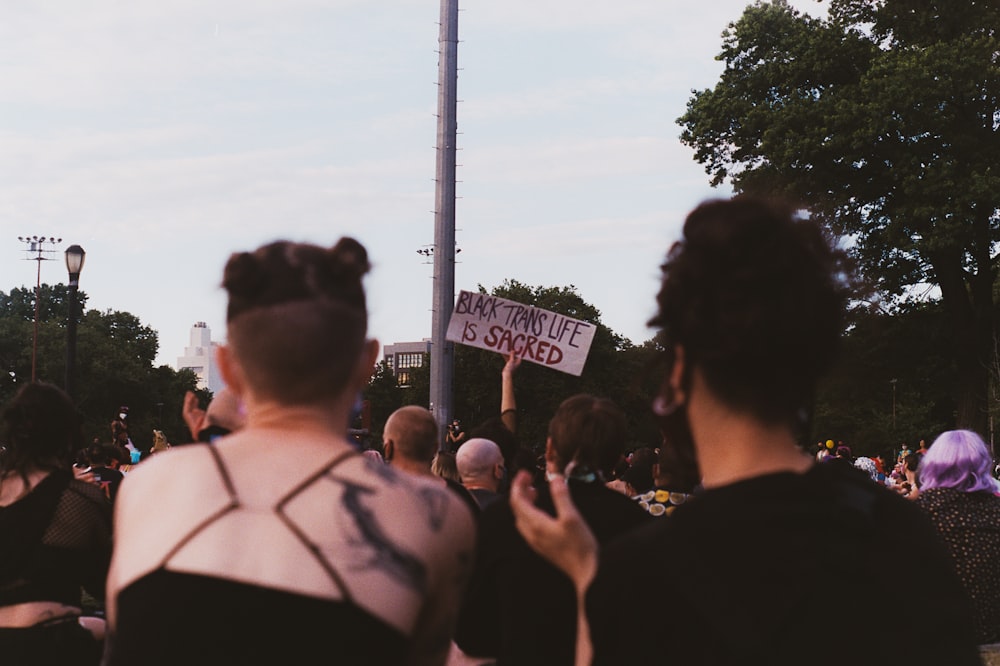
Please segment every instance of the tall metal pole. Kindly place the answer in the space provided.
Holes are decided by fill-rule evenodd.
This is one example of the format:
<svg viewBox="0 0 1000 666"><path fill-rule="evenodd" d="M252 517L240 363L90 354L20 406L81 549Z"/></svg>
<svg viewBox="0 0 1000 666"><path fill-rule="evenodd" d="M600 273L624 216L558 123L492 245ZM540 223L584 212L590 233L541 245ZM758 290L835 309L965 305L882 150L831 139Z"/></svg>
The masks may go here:
<svg viewBox="0 0 1000 666"><path fill-rule="evenodd" d="M34 302L33 336L32 357L32 366L31 381L35 383L37 375L37 357L38 335L39 316L40 294L40 269L42 258L40 248L36 261L37 267L36 284Z"/></svg>
<svg viewBox="0 0 1000 666"><path fill-rule="evenodd" d="M57 239L53 237L33 236L27 237L18 237L18 240L25 244L26 260L32 260L37 262L36 281L34 304L34 320L32 354L32 367L31 382L37 381L37 357L40 291L40 270L41 262L50 258L43 255L55 251L45 249L46 243L53 245L62 242L61 238Z"/></svg>
<svg viewBox="0 0 1000 666"><path fill-rule="evenodd" d="M444 449L446 428L452 419L454 345L446 340L446 332L454 305L455 277L455 211L457 104L458 0L441 0L441 15L439 37L439 76L436 181L432 339L430 363L430 408L439 424L439 448Z"/></svg>

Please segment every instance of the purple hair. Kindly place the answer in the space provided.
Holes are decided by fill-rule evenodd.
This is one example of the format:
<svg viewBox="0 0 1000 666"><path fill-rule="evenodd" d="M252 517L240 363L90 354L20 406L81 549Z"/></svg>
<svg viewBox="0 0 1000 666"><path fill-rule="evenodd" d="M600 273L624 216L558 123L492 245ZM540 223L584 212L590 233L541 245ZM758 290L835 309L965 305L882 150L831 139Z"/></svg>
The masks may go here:
<svg viewBox="0 0 1000 666"><path fill-rule="evenodd" d="M981 437L974 432L967 430L952 430L943 433L937 437L920 462L918 473L921 491L933 488L952 488L966 492L988 491L995 492L996 488L991 472L993 465L991 455Z"/></svg>

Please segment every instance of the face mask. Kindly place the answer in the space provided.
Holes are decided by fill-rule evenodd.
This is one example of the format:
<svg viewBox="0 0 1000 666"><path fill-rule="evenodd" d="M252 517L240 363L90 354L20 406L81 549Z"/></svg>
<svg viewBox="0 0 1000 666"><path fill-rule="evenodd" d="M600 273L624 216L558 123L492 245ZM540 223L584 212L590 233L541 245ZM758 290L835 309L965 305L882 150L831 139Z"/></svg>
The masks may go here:
<svg viewBox="0 0 1000 666"><path fill-rule="evenodd" d="M122 413L120 413L119 416L121 420L122 420L126 419L127 415L128 414Z"/></svg>

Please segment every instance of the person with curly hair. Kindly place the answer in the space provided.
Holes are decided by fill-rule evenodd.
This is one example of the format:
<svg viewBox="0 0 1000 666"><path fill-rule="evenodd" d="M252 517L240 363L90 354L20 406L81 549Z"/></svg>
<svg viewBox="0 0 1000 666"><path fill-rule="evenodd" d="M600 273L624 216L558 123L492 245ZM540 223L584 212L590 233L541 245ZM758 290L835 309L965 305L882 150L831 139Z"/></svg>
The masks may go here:
<svg viewBox="0 0 1000 666"><path fill-rule="evenodd" d="M654 320L669 362L652 409L661 419L666 445L694 449L704 491L672 512L671 518L632 531L599 550L559 478L549 484L558 513L555 518L533 506L529 477L519 475L512 488L511 501L520 529L530 544L571 577L579 598L577 663L612 664L860 664L979 665L969 603L931 524L914 504L873 483L851 467L817 463L803 446L817 384L836 359L851 282L845 254L828 241L820 227L784 204L751 197L706 201L688 215L680 241L667 254ZM910 617L871 602L871 582L891 568L904 580L920 580L922 606L934 609L935 631L913 631ZM817 632L816 625L828 618L847 618L864 632ZM831 562L823 576L815 576L816 562Z"/></svg>
<svg viewBox="0 0 1000 666"><path fill-rule="evenodd" d="M83 442L80 417L69 396L61 389L48 383L34 382L23 386L3 409L3 448L0 454L0 622L0 662L18 666L48 665L73 666L94 666L100 662L104 632L104 619L84 616L84 590L95 600L102 600L111 552L111 504L100 487L86 480L76 478L72 470L74 457Z"/></svg>
<svg viewBox="0 0 1000 666"><path fill-rule="evenodd" d="M346 237L331 248L282 241L232 255L224 270L223 286L228 291L227 342L217 354L221 374L246 412L245 423L226 437L176 448L137 467L121 485L115 514L115 550L108 582L109 649L105 666L141 663L150 666L238 664L242 666L327 663L378 664L445 664L450 647L449 639L474 546L474 516L464 502L435 479L406 474L362 454L347 435L355 399L370 378L378 353L378 342L367 337L367 310L362 278L370 268L365 247ZM170 507L150 520L150 506Z"/></svg>

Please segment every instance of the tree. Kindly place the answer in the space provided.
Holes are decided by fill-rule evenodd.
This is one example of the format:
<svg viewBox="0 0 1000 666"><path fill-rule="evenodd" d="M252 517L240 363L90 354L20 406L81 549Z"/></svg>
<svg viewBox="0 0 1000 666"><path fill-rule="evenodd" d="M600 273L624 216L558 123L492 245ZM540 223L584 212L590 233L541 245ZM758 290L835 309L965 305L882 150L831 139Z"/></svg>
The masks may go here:
<svg viewBox="0 0 1000 666"><path fill-rule="evenodd" d="M997 274L1000 174L994 163L1000 143L1000 51L996 29L1000 22L1000 3L980 1L945 3L922 0L831 0L828 19L804 16L782 0L752 4L724 33L720 58L726 67L716 87L694 93L681 119L683 142L691 146L716 185L728 180L737 192L777 195L805 204L811 214L846 241L872 287L891 298L904 300L914 285L929 283L937 286L950 324L950 347L956 375L957 423L985 433L990 366L993 359L995 328L993 289Z"/></svg>
<svg viewBox="0 0 1000 666"><path fill-rule="evenodd" d="M163 430L171 441L180 442L191 439L181 416L181 404L186 390L195 390L197 378L192 371L175 371L167 366L154 367L158 346L158 335L131 313L111 310L104 312L92 309L82 314L77 333L77 404L84 418L84 429L88 439L111 440L110 422L123 404L129 406L130 434L137 447L146 448L151 444L153 428ZM34 289L14 288L8 295L0 291L0 403L7 403L19 386L31 380L31 360L34 319ZM65 378L66 346L66 321L68 314L68 287L62 284L52 285L43 284L40 289L37 361L37 379L62 386ZM85 292L78 292L82 311L87 301Z"/></svg>
<svg viewBox="0 0 1000 666"><path fill-rule="evenodd" d="M950 428L956 416L952 382L954 377L952 359L944 353L947 332L940 302L910 304L891 312L874 309L855 310L844 343L841 359L820 387L813 422L811 443L828 439L844 440L857 455L870 455L899 448L904 441L914 449L921 438L929 442L940 432Z"/></svg>
<svg viewBox="0 0 1000 666"><path fill-rule="evenodd" d="M392 369L384 359L377 364L370 380L363 393L363 397L369 404L372 431L382 432L383 427L390 414L403 405L403 390L398 384Z"/></svg>

